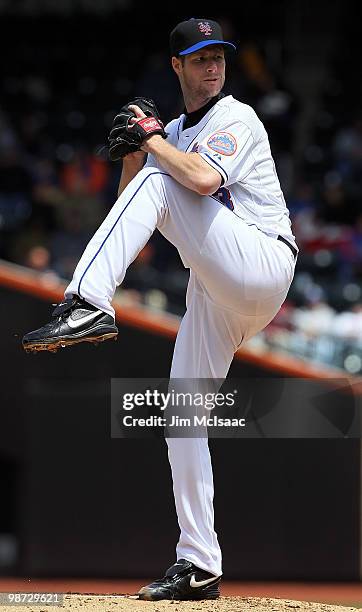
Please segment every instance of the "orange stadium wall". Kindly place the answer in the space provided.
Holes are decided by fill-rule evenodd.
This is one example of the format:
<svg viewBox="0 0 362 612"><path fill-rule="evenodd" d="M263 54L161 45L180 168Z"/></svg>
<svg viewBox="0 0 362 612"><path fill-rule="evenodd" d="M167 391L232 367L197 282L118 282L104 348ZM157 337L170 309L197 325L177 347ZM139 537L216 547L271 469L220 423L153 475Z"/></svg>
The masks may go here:
<svg viewBox="0 0 362 612"><path fill-rule="evenodd" d="M25 355L20 348L21 335L49 317L49 302L0 286L2 310L0 325L3 354L3 376L1 396L0 472L2 476L1 531L7 528L14 532L19 542L18 561L11 571L26 576L94 576L133 577L158 575L171 561L178 534L165 444L163 440L110 439L109 383L111 377L167 377L174 340L121 324L119 340L98 347L80 346L56 354ZM236 440L210 440L214 464L216 526L224 553L224 569L227 579L285 579L326 580L359 578L360 456L359 439L313 440L240 439ZM276 376L272 372L236 360L230 373L234 376Z"/></svg>

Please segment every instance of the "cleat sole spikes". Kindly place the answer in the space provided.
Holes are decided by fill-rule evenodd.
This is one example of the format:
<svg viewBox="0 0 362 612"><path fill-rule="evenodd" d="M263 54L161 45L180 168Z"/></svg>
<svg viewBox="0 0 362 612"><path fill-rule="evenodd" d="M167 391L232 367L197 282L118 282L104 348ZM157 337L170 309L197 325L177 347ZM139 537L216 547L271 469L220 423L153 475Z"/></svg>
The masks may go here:
<svg viewBox="0 0 362 612"><path fill-rule="evenodd" d="M118 332L112 332L98 336L84 337L64 339L64 338L42 343L38 342L30 343L23 345L23 347L26 353L36 353L44 351L55 353L61 348L85 342L93 344L96 346L101 342L112 339L117 340Z"/></svg>

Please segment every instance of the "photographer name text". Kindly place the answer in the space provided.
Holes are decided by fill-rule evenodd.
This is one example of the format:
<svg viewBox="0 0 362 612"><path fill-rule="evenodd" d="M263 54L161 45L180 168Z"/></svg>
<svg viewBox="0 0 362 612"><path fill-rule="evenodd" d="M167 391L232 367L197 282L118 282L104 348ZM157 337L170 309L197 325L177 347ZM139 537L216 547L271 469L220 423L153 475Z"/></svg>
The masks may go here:
<svg viewBox="0 0 362 612"><path fill-rule="evenodd" d="M152 416L145 418L134 417L130 415L127 415L122 418L123 425L127 427L198 427L245 427L246 423L245 418L223 418L215 415L211 416L199 416L195 415L191 418L187 417L185 418L173 415L169 421L165 418L160 416Z"/></svg>

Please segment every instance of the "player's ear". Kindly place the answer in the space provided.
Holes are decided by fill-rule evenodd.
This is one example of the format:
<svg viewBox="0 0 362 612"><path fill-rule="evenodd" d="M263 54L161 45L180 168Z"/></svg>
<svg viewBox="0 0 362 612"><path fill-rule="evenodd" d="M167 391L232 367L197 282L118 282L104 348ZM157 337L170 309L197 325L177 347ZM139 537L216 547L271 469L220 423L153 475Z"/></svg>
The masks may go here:
<svg viewBox="0 0 362 612"><path fill-rule="evenodd" d="M177 75L179 76L180 72L181 72L182 62L180 58L175 56L173 56L171 62L172 60L172 66Z"/></svg>

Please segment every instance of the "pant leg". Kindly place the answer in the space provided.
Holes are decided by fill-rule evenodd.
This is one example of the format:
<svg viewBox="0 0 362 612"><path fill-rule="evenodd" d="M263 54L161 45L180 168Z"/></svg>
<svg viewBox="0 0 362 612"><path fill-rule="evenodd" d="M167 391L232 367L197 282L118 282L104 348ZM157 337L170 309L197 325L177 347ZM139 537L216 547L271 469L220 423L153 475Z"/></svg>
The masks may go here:
<svg viewBox="0 0 362 612"><path fill-rule="evenodd" d="M221 379L226 378L234 353L241 344L266 326L276 313L285 298L285 292L279 293L270 300L266 313L246 314L226 308L212 300L202 281L191 271L190 280L187 293L187 311L181 323L175 345L171 371L171 379L184 378L198 378ZM214 493L212 467L207 437L191 438L167 437L169 459L173 480L173 488L176 508L180 529L180 537L176 548L177 558L186 558L197 566L217 575L222 574L222 557L214 527L213 497Z"/></svg>
<svg viewBox="0 0 362 612"><path fill-rule="evenodd" d="M214 526L213 497L214 493L212 467L207 438L175 438L167 438L169 458L172 473L175 502L180 529L180 538L176 548L177 558L185 558L199 567L217 575L222 575L221 552ZM171 378L226 378L235 350L241 339L242 331L242 321L239 314L226 311L210 302L201 284L191 271L187 297L187 311L181 323L175 346L171 372Z"/></svg>
<svg viewBox="0 0 362 612"><path fill-rule="evenodd" d="M66 289L65 296L78 295L100 309L114 316L111 300L117 287L123 280L127 269L147 242L155 229L159 228L166 237L179 251L184 262L191 262L192 266L197 265L200 258L200 247L204 242L210 227L223 207L211 199L203 197L185 188L166 173L152 167L148 167L141 170L122 193L105 219L88 244L75 270L72 280Z"/></svg>
<svg viewBox="0 0 362 612"><path fill-rule="evenodd" d="M69 297L74 294L78 295L102 310L114 316L114 311L111 304L116 288L123 280L127 269L148 241L156 227L161 224L167 210L167 204L162 188L162 181L157 181L164 175L158 169L152 168L147 171L143 169L130 183L118 199L105 219L88 244L76 268L72 279L65 292L65 297Z"/></svg>

